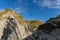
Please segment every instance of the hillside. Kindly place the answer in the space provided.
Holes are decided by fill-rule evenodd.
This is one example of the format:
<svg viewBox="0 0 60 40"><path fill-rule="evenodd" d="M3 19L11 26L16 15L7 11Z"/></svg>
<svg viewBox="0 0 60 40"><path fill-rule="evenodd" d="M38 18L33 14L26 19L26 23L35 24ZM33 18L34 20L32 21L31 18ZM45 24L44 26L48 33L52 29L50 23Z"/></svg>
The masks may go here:
<svg viewBox="0 0 60 40"><path fill-rule="evenodd" d="M32 21L25 20L28 25L31 25L29 26L33 28L30 28L34 30L32 31L36 31L39 25L43 24L43 22L39 20L30 20Z"/></svg>
<svg viewBox="0 0 60 40"><path fill-rule="evenodd" d="M58 17L52 18L51 18L41 25L39 25L38 29L31 35L24 39L25 40L60 40L60 15L56 16Z"/></svg>
<svg viewBox="0 0 60 40"><path fill-rule="evenodd" d="M14 11L9 9L5 9L5 10L0 12L0 39L3 40L22 40L33 33L33 31L36 31L34 30L38 28L37 25L43 24L42 23L41 21L35 21L34 23L32 20L30 24L30 21L25 21L23 17L19 15L17 15L19 14ZM33 28L34 25L36 25L35 27L37 28ZM28 24L28 22L29 22L29 23ZM30 27L30 25L31 25L31 26Z"/></svg>

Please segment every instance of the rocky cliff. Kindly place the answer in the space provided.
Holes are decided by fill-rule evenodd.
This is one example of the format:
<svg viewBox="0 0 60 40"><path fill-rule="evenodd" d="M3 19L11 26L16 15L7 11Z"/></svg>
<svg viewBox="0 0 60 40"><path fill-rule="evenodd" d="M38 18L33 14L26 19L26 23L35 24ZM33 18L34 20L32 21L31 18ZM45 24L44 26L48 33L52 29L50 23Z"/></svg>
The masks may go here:
<svg viewBox="0 0 60 40"><path fill-rule="evenodd" d="M24 39L25 40L60 40L60 15L55 18L52 18L45 22L44 24L40 25L39 26L37 30L31 35Z"/></svg>
<svg viewBox="0 0 60 40"><path fill-rule="evenodd" d="M7 9L5 10L0 12L0 40L22 40L33 33L34 29L33 27L32 29L33 25L31 27L27 21L26 21L14 11L10 10L11 9ZM41 21L41 23L42 23L42 22Z"/></svg>
<svg viewBox="0 0 60 40"><path fill-rule="evenodd" d="M47 21L44 23L42 23L42 22L38 20L34 20L28 21L29 20L24 20L22 16L19 16L16 12L9 9L5 9L5 10L0 12L0 40L60 40L60 15L55 18L51 18Z"/></svg>

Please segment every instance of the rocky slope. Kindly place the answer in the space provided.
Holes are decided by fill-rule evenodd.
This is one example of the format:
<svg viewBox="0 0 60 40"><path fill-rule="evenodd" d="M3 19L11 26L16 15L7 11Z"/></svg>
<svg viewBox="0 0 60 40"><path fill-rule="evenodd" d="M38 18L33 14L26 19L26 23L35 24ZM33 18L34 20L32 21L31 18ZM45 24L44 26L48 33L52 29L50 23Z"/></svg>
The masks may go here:
<svg viewBox="0 0 60 40"><path fill-rule="evenodd" d="M39 25L43 24L44 23L39 20L30 20L32 21L25 20L28 26L30 26L31 30L30 28L31 31L36 31Z"/></svg>
<svg viewBox="0 0 60 40"><path fill-rule="evenodd" d="M22 40L33 33L34 30L33 30L34 28L32 28L33 27L33 25L31 26L29 25L29 23L26 22L21 16L18 15L16 12L8 9L5 10L0 12L0 40ZM42 22L41 22L42 23ZM37 24L36 25L37 25ZM31 28L32 28L32 29Z"/></svg>
<svg viewBox="0 0 60 40"><path fill-rule="evenodd" d="M0 12L0 40L60 40L60 15L55 18L51 18L47 21L44 23L40 22L42 21L36 20L31 21L25 20L24 20L22 16L19 16L16 12L9 9L7 9L5 10Z"/></svg>
<svg viewBox="0 0 60 40"><path fill-rule="evenodd" d="M25 40L60 40L60 15L55 18L52 18L47 21L45 21L47 22L39 26L37 30L31 35L24 39Z"/></svg>

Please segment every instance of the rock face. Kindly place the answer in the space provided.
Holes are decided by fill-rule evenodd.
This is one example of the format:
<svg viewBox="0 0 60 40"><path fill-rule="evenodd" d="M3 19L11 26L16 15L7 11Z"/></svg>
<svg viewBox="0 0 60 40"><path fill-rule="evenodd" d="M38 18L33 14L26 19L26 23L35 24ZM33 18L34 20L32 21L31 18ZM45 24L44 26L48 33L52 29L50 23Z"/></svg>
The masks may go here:
<svg viewBox="0 0 60 40"><path fill-rule="evenodd" d="M60 29L55 29L57 30L53 30L50 34L48 34L40 30L35 31L31 36L29 36L23 40L60 40Z"/></svg>
<svg viewBox="0 0 60 40"><path fill-rule="evenodd" d="M25 40L60 40L60 15L55 18L52 18L45 23L39 26L37 30L31 35L24 39Z"/></svg>
<svg viewBox="0 0 60 40"><path fill-rule="evenodd" d="M29 23L26 23L26 21L14 11L7 9L4 11L0 12L0 40L22 40L33 33L33 29L31 29L32 27L27 24Z"/></svg>
<svg viewBox="0 0 60 40"><path fill-rule="evenodd" d="M0 40L60 40L60 15L55 18L52 18L47 21L45 21L47 22L43 24L42 22L38 20L30 21L25 20L14 11L7 9L4 11L0 12Z"/></svg>
<svg viewBox="0 0 60 40"><path fill-rule="evenodd" d="M1 36L1 40L22 40L21 35L20 33L19 35L19 33L16 21L15 20L15 19L9 17L7 20L7 24L3 31L3 35Z"/></svg>
<svg viewBox="0 0 60 40"><path fill-rule="evenodd" d="M51 18L45 22L51 22L56 23L60 22L60 15L59 15L55 18Z"/></svg>
<svg viewBox="0 0 60 40"><path fill-rule="evenodd" d="M28 36L23 34L28 34L28 33L25 33L27 31L23 30L24 29L25 29L24 26L26 26L26 24L24 26L22 25L22 22L20 21L21 22L20 24L19 23L18 21L19 21L19 19L16 19L18 17L17 14L16 15L14 11L11 11L11 10L7 10L3 12L3 14L0 16L0 38L1 40L22 40L24 38L24 36ZM22 20L21 18L20 18ZM21 24L21 25L20 24ZM20 29L21 28L21 29ZM24 36L23 35L24 35Z"/></svg>

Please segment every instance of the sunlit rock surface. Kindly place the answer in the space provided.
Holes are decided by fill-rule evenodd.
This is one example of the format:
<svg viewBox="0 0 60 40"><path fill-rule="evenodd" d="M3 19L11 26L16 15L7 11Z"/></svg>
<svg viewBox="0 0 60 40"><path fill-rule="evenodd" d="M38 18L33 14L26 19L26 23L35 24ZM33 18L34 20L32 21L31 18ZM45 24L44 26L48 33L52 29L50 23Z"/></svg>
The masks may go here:
<svg viewBox="0 0 60 40"><path fill-rule="evenodd" d="M18 18L19 16L13 11L10 10L8 11L7 9L4 13L5 13L0 16L0 38L1 40L23 40L23 38L27 37L28 35L32 34L27 30L28 27L27 27L27 24L25 23L22 18ZM23 22L22 21L23 21ZM23 22L24 22L24 23Z"/></svg>
<svg viewBox="0 0 60 40"><path fill-rule="evenodd" d="M20 16L14 11L7 9L4 11L0 12L0 40L22 40L27 37L31 35L32 35L32 34L34 31L32 27L33 26L31 26Z"/></svg>

